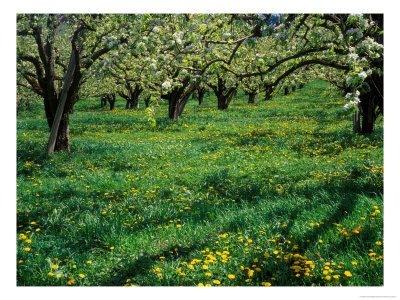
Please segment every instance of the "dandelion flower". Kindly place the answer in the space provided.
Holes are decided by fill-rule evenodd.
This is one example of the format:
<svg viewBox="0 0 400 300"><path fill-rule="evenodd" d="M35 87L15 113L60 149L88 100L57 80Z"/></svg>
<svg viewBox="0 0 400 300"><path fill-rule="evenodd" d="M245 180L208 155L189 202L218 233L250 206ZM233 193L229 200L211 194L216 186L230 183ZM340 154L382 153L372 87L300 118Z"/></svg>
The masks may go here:
<svg viewBox="0 0 400 300"><path fill-rule="evenodd" d="M330 277L329 275L325 277L327 279L325 280L330 280L331 279L331 275Z"/></svg>
<svg viewBox="0 0 400 300"><path fill-rule="evenodd" d="M230 279L234 279L235 277L235 275L231 274L229 274L228 277Z"/></svg>
<svg viewBox="0 0 400 300"><path fill-rule="evenodd" d="M203 283L199 283L198 285L199 287L203 287L205 285Z"/></svg>
<svg viewBox="0 0 400 300"><path fill-rule="evenodd" d="M207 271L208 267L207 265L203 265L202 267L205 271L206 269Z"/></svg>
<svg viewBox="0 0 400 300"><path fill-rule="evenodd" d="M214 280L213 283L219 285L221 282L218 280Z"/></svg>
<svg viewBox="0 0 400 300"><path fill-rule="evenodd" d="M357 261L353 261L352 264L353 265L357 265Z"/></svg>
<svg viewBox="0 0 400 300"><path fill-rule="evenodd" d="M57 278L61 278L63 276L61 274L57 274L56 276Z"/></svg>
<svg viewBox="0 0 400 300"><path fill-rule="evenodd" d="M83 274L79 274L79 277L84 278L86 276Z"/></svg>
<svg viewBox="0 0 400 300"><path fill-rule="evenodd" d="M262 282L261 285L264 286L271 286L271 283L267 282Z"/></svg>
<svg viewBox="0 0 400 300"><path fill-rule="evenodd" d="M28 247L27 247L23 250L28 251L32 250Z"/></svg>
<svg viewBox="0 0 400 300"><path fill-rule="evenodd" d="M53 276L54 274L51 272L48 273L49 276Z"/></svg>
<svg viewBox="0 0 400 300"><path fill-rule="evenodd" d="M52 269L56 269L58 267L56 265L52 265L51 267Z"/></svg>
<svg viewBox="0 0 400 300"><path fill-rule="evenodd" d="M350 271L345 271L344 274L345 275L348 277L351 277L352 275Z"/></svg>

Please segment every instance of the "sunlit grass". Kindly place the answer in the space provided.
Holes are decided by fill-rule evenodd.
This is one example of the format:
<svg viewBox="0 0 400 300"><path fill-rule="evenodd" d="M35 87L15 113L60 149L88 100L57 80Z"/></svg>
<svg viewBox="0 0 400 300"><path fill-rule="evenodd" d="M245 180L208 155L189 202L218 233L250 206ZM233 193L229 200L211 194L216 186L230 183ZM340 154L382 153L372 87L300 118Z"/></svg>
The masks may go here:
<svg viewBox="0 0 400 300"><path fill-rule="evenodd" d="M167 118L167 107L163 103L157 113L157 125L154 129L147 124L143 110L125 110L121 98L114 111L108 111L93 100L80 100L71 116L71 154L57 153L50 158L44 155L48 134L47 124L40 106L36 110L22 112L18 120L17 139L17 222L17 285L172 285L207 286L240 285L279 286L328 285L363 286L383 284L383 122L378 122L376 132L368 136L352 135L351 118L343 109L345 101L338 92L327 93L327 83L317 81L288 96L277 95L273 100L250 105L241 92L227 111L217 111L215 96L206 97L204 106L198 106L196 99L188 103L181 120L172 121Z"/></svg>

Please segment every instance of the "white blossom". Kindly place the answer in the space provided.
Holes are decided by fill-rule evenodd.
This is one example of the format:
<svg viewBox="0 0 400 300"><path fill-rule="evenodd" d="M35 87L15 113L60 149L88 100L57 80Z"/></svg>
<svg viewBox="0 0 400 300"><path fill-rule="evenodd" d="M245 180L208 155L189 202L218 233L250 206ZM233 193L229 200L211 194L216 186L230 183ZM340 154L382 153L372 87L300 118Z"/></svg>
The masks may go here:
<svg viewBox="0 0 400 300"><path fill-rule="evenodd" d="M168 89L171 87L171 83L169 81L165 81L164 83L163 81L162 88L167 90Z"/></svg>

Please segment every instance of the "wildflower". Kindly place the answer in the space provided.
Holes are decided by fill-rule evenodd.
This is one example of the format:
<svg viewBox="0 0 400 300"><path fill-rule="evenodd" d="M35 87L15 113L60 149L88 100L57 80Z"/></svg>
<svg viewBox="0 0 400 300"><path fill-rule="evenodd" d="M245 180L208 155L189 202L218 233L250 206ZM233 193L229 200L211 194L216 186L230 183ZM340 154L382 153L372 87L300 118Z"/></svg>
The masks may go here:
<svg viewBox="0 0 400 300"><path fill-rule="evenodd" d="M382 245L382 242L378 241L374 244L378 245Z"/></svg>
<svg viewBox="0 0 400 300"><path fill-rule="evenodd" d="M206 269L207 271L208 267L207 265L203 265L202 267L205 271Z"/></svg>
<svg viewBox="0 0 400 300"><path fill-rule="evenodd" d="M56 269L58 267L56 265L52 265L51 267L52 269Z"/></svg>
<svg viewBox="0 0 400 300"><path fill-rule="evenodd" d="M206 275L205 276L211 277L212 274L209 272L208 272L204 274Z"/></svg>
<svg viewBox="0 0 400 300"><path fill-rule="evenodd" d="M49 276L53 276L54 274L51 272L48 273Z"/></svg>
<svg viewBox="0 0 400 300"><path fill-rule="evenodd" d="M251 276L249 277L253 276L254 270L249 269L248 272L248 276Z"/></svg>
<svg viewBox="0 0 400 300"><path fill-rule="evenodd" d="M88 262L87 260L87 264L92 264L92 261L89 260Z"/></svg>
<svg viewBox="0 0 400 300"><path fill-rule="evenodd" d="M32 242L31 239L27 239L26 242L27 243L31 243Z"/></svg>
<svg viewBox="0 0 400 300"><path fill-rule="evenodd" d="M203 287L205 285L203 283L199 283L198 285L199 287Z"/></svg>
<svg viewBox="0 0 400 300"><path fill-rule="evenodd" d="M218 280L214 280L213 283L219 285L221 282Z"/></svg>
<svg viewBox="0 0 400 300"><path fill-rule="evenodd" d="M231 274L229 274L228 277L230 279L234 279L235 277L235 275Z"/></svg>
<svg viewBox="0 0 400 300"><path fill-rule="evenodd" d="M83 274L79 274L79 277L84 278L86 276Z"/></svg>
<svg viewBox="0 0 400 300"><path fill-rule="evenodd" d="M74 279L70 279L67 283L69 285L71 285L75 283L75 280Z"/></svg>
<svg viewBox="0 0 400 300"><path fill-rule="evenodd" d="M57 278L61 278L63 276L61 274L57 274L56 276Z"/></svg>
<svg viewBox="0 0 400 300"><path fill-rule="evenodd" d="M28 251L32 250L28 247L27 247L23 250Z"/></svg>
<svg viewBox="0 0 400 300"><path fill-rule="evenodd" d="M261 285L264 286L271 286L271 283L267 282L262 282Z"/></svg>
<svg viewBox="0 0 400 300"><path fill-rule="evenodd" d="M345 271L344 274L345 275L348 277L351 277L352 275L350 271Z"/></svg>
<svg viewBox="0 0 400 300"><path fill-rule="evenodd" d="M352 265L357 265L357 263L358 262L354 261L353 260Z"/></svg>
<svg viewBox="0 0 400 300"><path fill-rule="evenodd" d="M337 279L341 276L339 275L333 275L334 280L335 279Z"/></svg>
<svg viewBox="0 0 400 300"><path fill-rule="evenodd" d="M116 247L111 246L113 247L110 247L110 250L112 250Z"/></svg>
<svg viewBox="0 0 400 300"><path fill-rule="evenodd" d="M330 280L331 278L331 276L326 276L326 278L325 276L326 280Z"/></svg>
<svg viewBox="0 0 400 300"><path fill-rule="evenodd" d="M320 238L319 243L323 243L323 242Z"/></svg>

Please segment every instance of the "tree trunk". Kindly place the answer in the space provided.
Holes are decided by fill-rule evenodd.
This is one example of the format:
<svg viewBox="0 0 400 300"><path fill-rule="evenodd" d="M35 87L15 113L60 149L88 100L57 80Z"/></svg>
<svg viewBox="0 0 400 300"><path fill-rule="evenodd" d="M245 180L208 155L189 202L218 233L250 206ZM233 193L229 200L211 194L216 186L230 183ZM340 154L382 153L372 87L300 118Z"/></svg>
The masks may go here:
<svg viewBox="0 0 400 300"><path fill-rule="evenodd" d="M101 96L101 100L100 107L102 108L106 106L107 104L107 98L105 96Z"/></svg>
<svg viewBox="0 0 400 300"><path fill-rule="evenodd" d="M196 83L190 83L189 79L186 79L181 87L177 87L172 90L166 95L162 95L162 98L167 99L169 104L168 115L170 119L178 119L181 115L190 96L197 87Z"/></svg>
<svg viewBox="0 0 400 300"><path fill-rule="evenodd" d="M248 104L255 104L257 101L258 95L255 93L249 93L248 96L249 96L248 100Z"/></svg>
<svg viewBox="0 0 400 300"><path fill-rule="evenodd" d="M371 133L373 132L375 128L374 124L375 118L375 110L376 106L375 101L375 96L370 93L366 93L366 94L360 97L361 98L362 116L362 133L367 134Z"/></svg>
<svg viewBox="0 0 400 300"><path fill-rule="evenodd" d="M55 144L54 149L54 151L66 151L69 153L71 153L69 141L69 113L63 113L59 126L58 130Z"/></svg>
<svg viewBox="0 0 400 300"><path fill-rule="evenodd" d="M218 97L218 109L220 110L224 110L228 108L231 101L233 95L232 93L227 95L223 92L224 93L220 93Z"/></svg>
<svg viewBox="0 0 400 300"><path fill-rule="evenodd" d="M284 95L288 95L289 93L289 89L290 88L286 87L284 89Z"/></svg>
<svg viewBox="0 0 400 300"><path fill-rule="evenodd" d="M204 105L204 98L205 92L200 90L198 92L198 99L199 105Z"/></svg>
<svg viewBox="0 0 400 300"><path fill-rule="evenodd" d="M114 94L109 94L108 96L107 94L107 99L110 105L110 111L113 110L114 110L115 103L116 99L116 95Z"/></svg>
<svg viewBox="0 0 400 300"><path fill-rule="evenodd" d="M296 85L293 85L292 88L292 92L295 92L296 90Z"/></svg>
<svg viewBox="0 0 400 300"><path fill-rule="evenodd" d="M360 121L360 113L359 104L356 105L356 110L353 116L353 133L359 133L361 132Z"/></svg>
<svg viewBox="0 0 400 300"><path fill-rule="evenodd" d="M150 94L148 97L147 95L144 99L145 104L146 108L148 108L150 104L151 98Z"/></svg>
<svg viewBox="0 0 400 300"><path fill-rule="evenodd" d="M375 128L375 121L380 113L383 113L383 76L379 76L377 73L373 73L366 81L370 87L370 91L362 93L359 97L361 102L362 127L361 132L367 134L374 132Z"/></svg>
<svg viewBox="0 0 400 300"><path fill-rule="evenodd" d="M272 86L268 85L267 87L266 85L265 96L265 100L270 100L272 98L273 88Z"/></svg>

